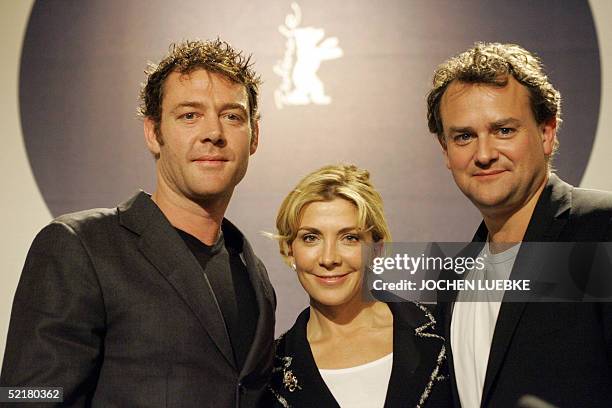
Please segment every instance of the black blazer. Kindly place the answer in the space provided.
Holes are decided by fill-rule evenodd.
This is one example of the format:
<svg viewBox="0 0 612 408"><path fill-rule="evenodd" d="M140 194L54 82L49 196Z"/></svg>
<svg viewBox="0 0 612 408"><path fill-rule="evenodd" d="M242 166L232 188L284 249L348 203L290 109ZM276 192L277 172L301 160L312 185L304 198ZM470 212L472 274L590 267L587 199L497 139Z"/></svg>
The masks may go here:
<svg viewBox="0 0 612 408"><path fill-rule="evenodd" d="M449 407L451 399L448 381L444 339L434 333L435 319L424 306L408 302L404 303L387 303L393 314L393 356L392 371L386 395L385 407ZM309 309L305 309L299 316L293 327L277 340L277 349L267 406L294 407L319 407L323 408L339 406L320 375L307 340L306 328L309 317Z"/></svg>
<svg viewBox="0 0 612 408"><path fill-rule="evenodd" d="M612 400L612 303L502 303L493 336L482 398L481 407L513 407L522 395L531 394L560 407L611 407ZM552 174L538 201L524 237L524 242L607 242L612 240L612 193L575 188ZM439 304L449 358L454 405L460 407L456 383L450 338L452 303ZM517 270L526 270L530 256L522 246L516 258L511 279ZM485 243L488 233L483 221L472 241Z"/></svg>
<svg viewBox="0 0 612 408"><path fill-rule="evenodd" d="M209 282L200 265L166 218L147 194L141 192L115 209L96 209L60 217L42 230L32 244L15 295L0 383L4 386L63 386L65 406L118 407L212 407L255 406L266 385L272 364L275 297L265 269L239 231L225 219L222 226L224 234L238 236L243 242L242 254L256 295L259 314L254 340L243 369L237 369L225 324Z"/></svg>

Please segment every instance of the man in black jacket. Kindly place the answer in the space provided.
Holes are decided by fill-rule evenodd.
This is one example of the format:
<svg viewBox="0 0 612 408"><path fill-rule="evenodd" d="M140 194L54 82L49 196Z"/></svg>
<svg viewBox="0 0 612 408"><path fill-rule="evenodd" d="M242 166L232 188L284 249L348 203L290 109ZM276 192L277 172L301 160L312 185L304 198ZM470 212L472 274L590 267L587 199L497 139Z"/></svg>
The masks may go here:
<svg viewBox="0 0 612 408"><path fill-rule="evenodd" d="M575 188L559 179L551 170L551 159L558 144L556 134L560 119L560 93L549 83L538 58L516 44L479 44L442 64L434 74L433 87L428 96L429 130L437 135L448 167L458 187L480 211L484 219L473 241L482 242L480 255L487 255L493 270L503 278L514 276L518 270L530 270L527 254L520 242L599 242L612 240L612 194ZM459 294L453 302L441 305L441 318L448 349L455 405L465 407L513 407L523 395L530 394L559 406L608 407L612 398L612 312L609 303L547 303L469 302L465 294Z"/></svg>
<svg viewBox="0 0 612 408"><path fill-rule="evenodd" d="M172 46L169 53L158 65L152 66L141 94L145 141L155 158L157 182L152 196L141 192L114 209L97 209L59 217L38 234L29 252L15 296L0 383L4 386L63 386L64 406L255 407L270 375L273 351L275 297L266 271L239 230L223 217L234 189L246 173L249 157L257 149L259 137L257 95L260 82L246 57L221 40L205 42L188 41Z"/></svg>

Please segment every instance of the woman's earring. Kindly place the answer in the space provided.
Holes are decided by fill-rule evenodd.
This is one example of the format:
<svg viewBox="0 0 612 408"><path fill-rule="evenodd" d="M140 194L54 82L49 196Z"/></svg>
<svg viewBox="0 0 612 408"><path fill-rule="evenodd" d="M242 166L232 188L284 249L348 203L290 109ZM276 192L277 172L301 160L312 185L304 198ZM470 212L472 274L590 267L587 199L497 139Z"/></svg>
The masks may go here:
<svg viewBox="0 0 612 408"><path fill-rule="evenodd" d="M297 264L293 263L292 262L291 267L295 272L296 270L296 265Z"/></svg>

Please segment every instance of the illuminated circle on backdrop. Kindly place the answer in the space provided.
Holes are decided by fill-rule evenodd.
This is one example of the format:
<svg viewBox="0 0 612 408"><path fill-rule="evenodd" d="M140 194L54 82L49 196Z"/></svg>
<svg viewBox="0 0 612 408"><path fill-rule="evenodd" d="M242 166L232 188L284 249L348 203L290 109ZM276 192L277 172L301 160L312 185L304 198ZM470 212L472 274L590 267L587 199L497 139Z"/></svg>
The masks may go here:
<svg viewBox="0 0 612 408"><path fill-rule="evenodd" d="M37 1L33 7L24 42L19 83L21 122L30 163L45 202L54 215L85 208L116 205L138 188L154 188L154 162L143 143L142 124L136 116L139 89L147 61L160 59L172 41L188 38L214 38L218 36L253 54L264 83L261 93L262 141L241 192L245 211L272 221L280 200L303 175L321 165L347 160L369 169L383 195L396 239L427 240L447 231L446 239L460 239L452 231L473 231L474 219L463 215L472 205L460 196L443 164L435 138L426 131L425 98L435 66L479 40L518 43L541 56L552 80L564 97L564 121L559 137L562 145L554 166L559 174L574 185L580 182L590 154L597 125L600 99L600 65L597 38L588 1L512 1L503 0L351 2L299 1L300 26L323 29L327 38L334 38L331 53L315 72L324 86L323 104L293 105L274 100L283 79L273 70L286 55L287 37L278 30L296 10L288 1L253 2L243 1L224 3L197 0L176 2L95 0L64 2ZM245 215L241 225L247 230L262 230L260 224ZM407 225L402 222L406 214L422 214Z"/></svg>

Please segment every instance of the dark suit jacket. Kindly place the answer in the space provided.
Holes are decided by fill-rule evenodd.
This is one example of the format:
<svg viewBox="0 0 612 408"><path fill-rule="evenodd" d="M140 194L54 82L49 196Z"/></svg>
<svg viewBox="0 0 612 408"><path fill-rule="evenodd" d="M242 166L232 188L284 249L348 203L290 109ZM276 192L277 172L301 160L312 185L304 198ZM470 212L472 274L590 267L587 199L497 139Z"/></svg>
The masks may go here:
<svg viewBox="0 0 612 408"><path fill-rule="evenodd" d="M225 324L209 282L200 265L160 210L146 194L141 192L115 209L96 209L60 217L42 230L32 244L15 295L0 384L26 386L63 386L65 406L128 407L212 407L255 406L269 378L273 355L275 297L265 269L239 231L225 219L222 226L224 235L237 235L243 242L242 254L256 295L259 317L253 343L243 368L237 369Z"/></svg>
<svg viewBox="0 0 612 408"><path fill-rule="evenodd" d="M444 339L434 334L435 319L423 306L408 302L388 304L393 314L393 356L392 371L386 395L385 407L449 407L451 402L450 388L448 383ZM339 406L319 373L306 336L306 328L309 317L309 309L305 309L299 316L294 326L281 337L278 341L273 378L271 382L268 406L307 408L317 407L328 408ZM291 391L286 380L288 371L297 381L298 389Z"/></svg>
<svg viewBox="0 0 612 408"><path fill-rule="evenodd" d="M612 308L610 303L502 303L492 341L481 406L486 407L514 407L518 399L525 394L531 394L561 407L610 407L612 403ZM538 201L524 237L524 242L606 242L612 240L612 193L575 188L552 174ZM450 339L452 303L440 304L449 357L453 395L455 406L460 406L455 377ZM532 255L522 246L516 258L511 278L515 275L515 271L526 268L528 260ZM482 223L473 240L485 243L488 233L486 226Z"/></svg>

